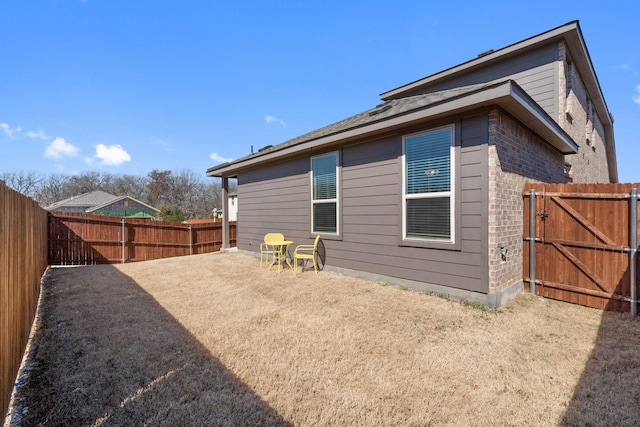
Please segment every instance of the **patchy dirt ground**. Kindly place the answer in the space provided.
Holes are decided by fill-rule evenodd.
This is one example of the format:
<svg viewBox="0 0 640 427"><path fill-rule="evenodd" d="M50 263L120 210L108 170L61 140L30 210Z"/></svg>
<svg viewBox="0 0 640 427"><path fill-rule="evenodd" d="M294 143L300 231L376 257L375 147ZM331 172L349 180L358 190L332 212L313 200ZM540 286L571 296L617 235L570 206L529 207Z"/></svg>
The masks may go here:
<svg viewBox="0 0 640 427"><path fill-rule="evenodd" d="M259 268L257 259L237 253L218 253L113 266L57 268L50 271L44 283L40 318L29 359L18 380L17 395L9 422L12 426L51 425L113 426L128 425L363 425L636 425L640 416L640 357L640 321L625 314L608 313L525 295L498 311L381 284L327 273L304 272L295 278L289 270L279 273Z"/></svg>

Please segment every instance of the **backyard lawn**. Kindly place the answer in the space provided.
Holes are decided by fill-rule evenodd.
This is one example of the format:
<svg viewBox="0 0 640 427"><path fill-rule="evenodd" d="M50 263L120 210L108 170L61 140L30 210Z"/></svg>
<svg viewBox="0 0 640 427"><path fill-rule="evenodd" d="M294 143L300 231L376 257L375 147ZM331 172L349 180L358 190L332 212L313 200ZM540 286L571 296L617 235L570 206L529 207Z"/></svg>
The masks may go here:
<svg viewBox="0 0 640 427"><path fill-rule="evenodd" d="M51 269L45 280L39 319L29 358L19 379L11 426L53 425L115 426L134 425L212 425L379 426L474 425L637 425L640 415L640 321L625 314L603 312L524 294L499 311L373 282L322 272L306 271L295 278L289 269L279 274L259 267L257 259L240 253L215 253L128 264Z"/></svg>

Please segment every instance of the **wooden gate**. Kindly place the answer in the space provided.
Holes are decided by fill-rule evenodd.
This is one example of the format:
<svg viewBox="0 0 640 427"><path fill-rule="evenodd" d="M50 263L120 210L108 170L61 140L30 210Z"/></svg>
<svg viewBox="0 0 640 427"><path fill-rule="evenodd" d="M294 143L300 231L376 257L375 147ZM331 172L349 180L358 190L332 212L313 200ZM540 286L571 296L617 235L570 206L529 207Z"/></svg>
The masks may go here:
<svg viewBox="0 0 640 427"><path fill-rule="evenodd" d="M637 254L638 230L638 218L631 219L637 209L637 197L632 196L632 189L640 189L640 184L527 184L525 188L524 237L524 280L531 290L532 276L536 295L607 310L635 312L637 305L631 310L631 299L637 300L638 266ZM529 226L534 215L534 227ZM530 257L532 249L535 257Z"/></svg>

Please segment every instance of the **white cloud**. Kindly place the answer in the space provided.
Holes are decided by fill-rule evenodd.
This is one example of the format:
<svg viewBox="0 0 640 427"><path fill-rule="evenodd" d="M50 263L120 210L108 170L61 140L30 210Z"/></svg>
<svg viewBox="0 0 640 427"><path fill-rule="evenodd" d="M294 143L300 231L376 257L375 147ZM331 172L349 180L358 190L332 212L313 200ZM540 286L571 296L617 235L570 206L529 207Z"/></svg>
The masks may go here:
<svg viewBox="0 0 640 427"><path fill-rule="evenodd" d="M283 120L271 115L266 114L264 119L267 124L272 123L278 123L282 126L286 126L286 124Z"/></svg>
<svg viewBox="0 0 640 427"><path fill-rule="evenodd" d="M640 104L640 85L636 87L636 94L633 98L633 101L638 104Z"/></svg>
<svg viewBox="0 0 640 427"><path fill-rule="evenodd" d="M210 154L210 158L215 161L217 162L224 163L232 161L234 159L226 158L225 158L219 155L215 152L213 152Z"/></svg>
<svg viewBox="0 0 640 427"><path fill-rule="evenodd" d="M47 146L45 150L45 156L55 159L59 159L63 156L69 157L73 157L77 155L79 150L78 148L71 144L66 142L63 138L58 137Z"/></svg>
<svg viewBox="0 0 640 427"><path fill-rule="evenodd" d="M52 138L47 135L46 135L42 129L41 128L38 132L30 131L26 132L25 135L31 138L36 138L45 140L49 140Z"/></svg>
<svg viewBox="0 0 640 427"><path fill-rule="evenodd" d="M96 153L95 157L101 160L101 164L109 166L116 166L131 160L131 156L119 145L106 146L102 144L98 144L95 148L96 148Z"/></svg>
<svg viewBox="0 0 640 427"><path fill-rule="evenodd" d="M14 133L18 133L22 130L20 126L17 127L12 129L8 124L4 123L0 123L0 128L8 137L12 137Z"/></svg>

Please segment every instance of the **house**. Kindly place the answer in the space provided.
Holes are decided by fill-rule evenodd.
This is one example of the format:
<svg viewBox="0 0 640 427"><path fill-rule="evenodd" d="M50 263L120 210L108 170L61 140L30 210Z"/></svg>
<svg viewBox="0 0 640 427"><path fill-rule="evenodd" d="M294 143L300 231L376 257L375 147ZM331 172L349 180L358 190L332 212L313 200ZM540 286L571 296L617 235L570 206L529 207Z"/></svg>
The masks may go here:
<svg viewBox="0 0 640 427"><path fill-rule="evenodd" d="M321 234L321 259L325 269L498 307L522 291L523 223L523 186L525 182L618 182L612 121L578 22L574 21L498 50L488 51L469 61L381 94L381 104L357 115L245 157L210 168L206 175L222 178L223 193L228 191L228 179L237 177L237 193L244 207L238 212L237 246L239 251L256 254L265 232L280 231L297 244L309 244L316 234ZM226 222L222 228L229 236Z"/></svg>
<svg viewBox="0 0 640 427"><path fill-rule="evenodd" d="M229 221L237 221L238 209L238 203L237 192L232 192L234 193L229 193L228 198L228 205L227 203L228 211L228 217Z"/></svg>
<svg viewBox="0 0 640 427"><path fill-rule="evenodd" d="M122 217L157 218L160 211L153 207L129 196L116 196L103 191L92 191L60 201L44 208L49 211L70 212L77 212L98 215Z"/></svg>

